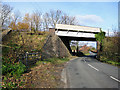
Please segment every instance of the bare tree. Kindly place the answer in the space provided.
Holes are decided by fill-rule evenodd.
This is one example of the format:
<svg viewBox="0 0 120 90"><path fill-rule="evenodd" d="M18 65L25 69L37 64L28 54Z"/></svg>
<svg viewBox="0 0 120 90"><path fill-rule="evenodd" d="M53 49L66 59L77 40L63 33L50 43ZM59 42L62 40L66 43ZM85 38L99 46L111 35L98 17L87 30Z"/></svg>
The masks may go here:
<svg viewBox="0 0 120 90"><path fill-rule="evenodd" d="M43 16L43 25L44 29L48 30L49 29L50 21L50 17L48 13L45 13Z"/></svg>
<svg viewBox="0 0 120 90"><path fill-rule="evenodd" d="M50 22L52 23L50 23L53 28L54 28L56 24L60 24L61 22L62 15L62 11L60 10L55 10L57 11L51 10L49 14L50 18Z"/></svg>
<svg viewBox="0 0 120 90"><path fill-rule="evenodd" d="M1 18L2 10L2 3L0 1L0 32L2 29L2 22Z"/></svg>
<svg viewBox="0 0 120 90"><path fill-rule="evenodd" d="M18 21L21 17L20 18L20 13L21 12L18 11L14 12L11 16L10 25L9 23L9 28L11 28L13 30L17 30L17 25Z"/></svg>
<svg viewBox="0 0 120 90"><path fill-rule="evenodd" d="M72 25L77 25L76 18L71 16L69 18L69 24Z"/></svg>
<svg viewBox="0 0 120 90"><path fill-rule="evenodd" d="M55 10L51 10L50 12L44 14L43 17L44 22L44 26L47 30L50 26L53 28L54 28L56 24L63 24L76 25L77 24L76 19L76 18L68 15L64 13L60 10L56 10L55 12Z"/></svg>
<svg viewBox="0 0 120 90"><path fill-rule="evenodd" d="M6 25L9 19L11 11L12 13L13 8L10 6L6 4L3 4L2 7L1 11L1 15L0 20L1 18L1 24L2 28L5 27L5 23Z"/></svg>
<svg viewBox="0 0 120 90"><path fill-rule="evenodd" d="M14 12L13 20L16 24L17 22L21 17L20 18L20 13L21 12L18 11Z"/></svg>
<svg viewBox="0 0 120 90"><path fill-rule="evenodd" d="M76 24L75 17L69 16L66 14L65 13L62 17L61 24L65 24L74 25Z"/></svg>
<svg viewBox="0 0 120 90"><path fill-rule="evenodd" d="M32 14L33 24L35 27L35 31L38 31L38 28L39 30L42 22L41 15L42 15L41 12L40 12L37 10Z"/></svg>

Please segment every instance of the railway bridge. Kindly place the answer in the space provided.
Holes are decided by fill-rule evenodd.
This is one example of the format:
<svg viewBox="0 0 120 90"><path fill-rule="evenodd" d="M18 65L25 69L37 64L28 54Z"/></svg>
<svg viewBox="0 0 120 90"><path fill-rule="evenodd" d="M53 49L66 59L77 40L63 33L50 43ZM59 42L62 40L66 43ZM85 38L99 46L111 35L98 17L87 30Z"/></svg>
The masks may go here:
<svg viewBox="0 0 120 90"><path fill-rule="evenodd" d="M61 24L56 24L55 28L50 28L49 31L51 33L53 33L60 37L63 42L66 46L70 52L71 54L72 52L70 46L70 42L71 40L82 41L95 41L97 42L97 53L100 49L100 45L98 44L101 44L97 41L96 40L95 35L95 34L99 33L101 28L92 27L84 26L71 25Z"/></svg>

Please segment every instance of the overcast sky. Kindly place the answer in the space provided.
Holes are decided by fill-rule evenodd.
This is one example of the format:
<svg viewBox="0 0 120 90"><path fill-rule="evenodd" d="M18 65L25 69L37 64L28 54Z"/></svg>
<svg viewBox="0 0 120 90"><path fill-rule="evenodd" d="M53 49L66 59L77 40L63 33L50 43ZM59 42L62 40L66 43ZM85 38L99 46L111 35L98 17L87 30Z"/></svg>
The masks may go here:
<svg viewBox="0 0 120 90"><path fill-rule="evenodd" d="M102 28L103 31L107 31L109 29L110 34L112 31L113 33L113 29L117 29L118 27L118 3L116 2L4 2L6 3L13 7L14 7L14 11L20 10L19 11L21 12L21 15L24 15L26 13L31 13L35 10L37 9L41 11L43 13L47 12L52 9L55 10L59 9L68 14L71 16L76 16L77 20L80 25L96 27L98 27Z"/></svg>

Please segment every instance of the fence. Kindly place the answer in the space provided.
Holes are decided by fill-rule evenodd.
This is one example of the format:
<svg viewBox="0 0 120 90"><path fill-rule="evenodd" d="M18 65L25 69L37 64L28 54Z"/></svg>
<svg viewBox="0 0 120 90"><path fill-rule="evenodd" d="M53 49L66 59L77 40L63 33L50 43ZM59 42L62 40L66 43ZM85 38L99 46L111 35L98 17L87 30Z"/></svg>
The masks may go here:
<svg viewBox="0 0 120 90"><path fill-rule="evenodd" d="M19 61L20 61L28 67L33 65L39 60L41 60L41 52L35 52L31 53L27 52L26 53L19 55Z"/></svg>
<svg viewBox="0 0 120 90"><path fill-rule="evenodd" d="M41 55L42 57L42 53L40 52L32 52L34 53L25 52L24 54L20 54L19 57L19 61L20 61L28 67L34 65L38 60L42 60ZM50 34L49 34L46 39L43 47L44 49L44 47L47 43L50 36Z"/></svg>

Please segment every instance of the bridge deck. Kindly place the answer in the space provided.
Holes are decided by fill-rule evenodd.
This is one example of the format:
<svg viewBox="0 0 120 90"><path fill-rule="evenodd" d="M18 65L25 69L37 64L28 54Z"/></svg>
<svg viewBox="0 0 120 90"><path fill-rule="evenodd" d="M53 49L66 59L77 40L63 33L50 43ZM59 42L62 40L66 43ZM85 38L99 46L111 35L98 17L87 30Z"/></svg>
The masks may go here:
<svg viewBox="0 0 120 90"><path fill-rule="evenodd" d="M77 32L63 31L55 31L55 34L59 36L63 36L76 37L82 37L91 38L95 38L95 34L91 33L87 33Z"/></svg>
<svg viewBox="0 0 120 90"><path fill-rule="evenodd" d="M61 31L65 30L72 31L81 31L86 32L99 33L100 32L100 28L92 27L84 26L70 25L60 24L56 24L55 29L60 29Z"/></svg>
<svg viewBox="0 0 120 90"><path fill-rule="evenodd" d="M60 24L56 24L55 30L55 34L59 36L63 36L72 37L78 37L91 38L95 38L95 34L100 32L100 28L90 27L82 26L70 25Z"/></svg>

